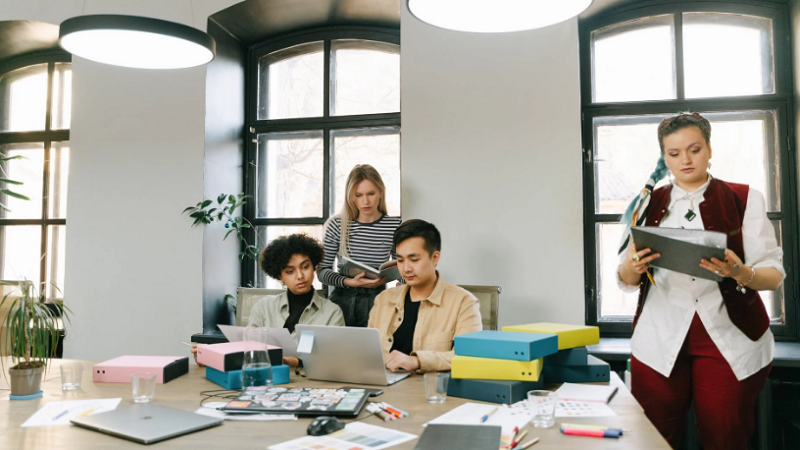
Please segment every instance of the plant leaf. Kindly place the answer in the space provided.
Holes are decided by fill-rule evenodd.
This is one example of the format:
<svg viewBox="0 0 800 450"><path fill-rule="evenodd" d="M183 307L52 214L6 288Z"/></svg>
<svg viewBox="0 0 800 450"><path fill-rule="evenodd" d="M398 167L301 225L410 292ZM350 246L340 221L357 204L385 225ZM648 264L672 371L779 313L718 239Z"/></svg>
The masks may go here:
<svg viewBox="0 0 800 450"><path fill-rule="evenodd" d="M25 183L18 181L4 178L0 178L0 182L4 182L8 184L18 185L22 185Z"/></svg>
<svg viewBox="0 0 800 450"><path fill-rule="evenodd" d="M230 234L236 230L231 229L231 230L228 231L225 235L223 239L223 241L227 239Z"/></svg>
<svg viewBox="0 0 800 450"><path fill-rule="evenodd" d="M221 193L217 198L218 204L222 204L222 203L225 199L228 196L224 193Z"/></svg>
<svg viewBox="0 0 800 450"><path fill-rule="evenodd" d="M203 209L209 206L212 202L212 200L204 200L201 204L201 208Z"/></svg>
<svg viewBox="0 0 800 450"><path fill-rule="evenodd" d="M190 206L190 207L185 208L182 213L182 214L193 210L197 208L193 207Z"/></svg>
<svg viewBox="0 0 800 450"><path fill-rule="evenodd" d="M7 189L2 189L0 192L1 192L12 197L13 197L24 200L30 200L30 198L22 194L17 193L9 190Z"/></svg>
<svg viewBox="0 0 800 450"><path fill-rule="evenodd" d="M236 203L236 198L232 193L228 198L229 203L234 204Z"/></svg>

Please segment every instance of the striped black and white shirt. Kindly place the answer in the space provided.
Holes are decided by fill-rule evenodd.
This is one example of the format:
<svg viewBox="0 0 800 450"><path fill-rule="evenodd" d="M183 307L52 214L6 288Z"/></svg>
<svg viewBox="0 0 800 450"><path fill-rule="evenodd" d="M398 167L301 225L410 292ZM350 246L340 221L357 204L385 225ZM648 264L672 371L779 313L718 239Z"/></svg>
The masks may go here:
<svg viewBox="0 0 800 450"><path fill-rule="evenodd" d="M349 233L349 257L354 260L376 268L385 262L396 257L393 248L393 235L403 220L399 217L384 215L373 223L362 223L351 219ZM325 233L324 240L325 256L319 266L318 277L323 284L339 287L345 287L344 282L345 276L341 275L333 270L334 261L339 253L341 230L341 219L337 217L330 221ZM337 267L340 271L343 262L339 257Z"/></svg>

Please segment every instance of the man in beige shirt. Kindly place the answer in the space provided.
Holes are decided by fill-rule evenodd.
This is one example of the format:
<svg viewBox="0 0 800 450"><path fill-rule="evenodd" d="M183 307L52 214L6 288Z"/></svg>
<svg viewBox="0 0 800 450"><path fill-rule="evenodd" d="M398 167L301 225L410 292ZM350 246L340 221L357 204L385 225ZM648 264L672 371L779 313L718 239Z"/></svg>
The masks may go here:
<svg viewBox="0 0 800 450"><path fill-rule="evenodd" d="M440 233L433 224L417 219L412 219L401 224L394 233L394 245L396 249L398 268L406 283L378 294L370 314L368 326L379 330L387 368L393 371L408 370L423 372L450 370L453 353L453 340L456 335L482 330L482 324L478 300L469 292L444 280L435 268L440 257L441 241Z"/></svg>

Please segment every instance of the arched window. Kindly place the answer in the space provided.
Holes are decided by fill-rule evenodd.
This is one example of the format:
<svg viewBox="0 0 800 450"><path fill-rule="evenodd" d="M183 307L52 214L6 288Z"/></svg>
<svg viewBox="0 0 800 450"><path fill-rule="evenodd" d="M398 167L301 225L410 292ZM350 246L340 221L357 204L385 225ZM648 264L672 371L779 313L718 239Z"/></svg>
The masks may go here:
<svg viewBox="0 0 800 450"><path fill-rule="evenodd" d="M298 34L256 46L250 51L247 119L251 138L247 148L245 171L247 193L253 196L246 210L247 217L256 226L258 247L262 248L275 237L302 231L322 240L322 226L327 219L341 210L346 178L355 164L371 164L381 173L387 188L387 206L391 215L400 215L400 72L399 32L368 29L345 29L337 28ZM279 287L276 281L267 278L254 264L247 263L243 271L247 281L258 287Z"/></svg>
<svg viewBox="0 0 800 450"><path fill-rule="evenodd" d="M793 140L789 134L793 113L790 109L792 93L786 5L758 6L736 3L685 2L636 7L581 23L581 59L583 107L584 186L587 311L588 323L597 323L606 334L629 334L638 294L625 294L617 288L618 247L623 228L618 222L629 201L637 194L654 168L660 152L656 130L661 119L685 111L698 111L712 123L713 168L709 171L719 179L748 184L765 195L768 214L784 252L784 264L789 274L780 290L761 293L776 335L795 335L796 279L793 267L797 257L797 193L796 168L791 156Z"/></svg>
<svg viewBox="0 0 800 450"><path fill-rule="evenodd" d="M42 293L50 299L62 298L64 286L67 181L69 172L69 137L71 102L71 65L69 55L20 57L12 61L0 64L0 158L0 190L0 278L4 280L18 280L25 279L38 284L45 283Z"/></svg>

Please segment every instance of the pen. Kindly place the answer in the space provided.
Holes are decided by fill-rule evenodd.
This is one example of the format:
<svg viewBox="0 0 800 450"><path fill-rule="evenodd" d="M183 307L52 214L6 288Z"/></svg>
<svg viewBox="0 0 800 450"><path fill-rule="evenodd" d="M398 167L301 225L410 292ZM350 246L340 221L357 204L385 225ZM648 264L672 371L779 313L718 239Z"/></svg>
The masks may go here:
<svg viewBox="0 0 800 450"><path fill-rule="evenodd" d="M526 430L525 430L517 437L513 440L509 447L511 449L513 449L520 445L520 441L526 436L528 431Z"/></svg>
<svg viewBox="0 0 800 450"><path fill-rule="evenodd" d="M562 423L560 427L575 429L581 429L606 430L618 431L621 436L624 430L622 429L598 425L576 424L572 424Z"/></svg>
<svg viewBox="0 0 800 450"><path fill-rule="evenodd" d="M79 414L78 417L82 417L92 412L93 410L93 408L89 408L89 409Z"/></svg>
<svg viewBox="0 0 800 450"><path fill-rule="evenodd" d="M68 410L64 410L52 419L53 421L57 420L63 416L68 412Z"/></svg>
<svg viewBox="0 0 800 450"><path fill-rule="evenodd" d="M494 407L490 412L483 416L482 417L480 421L481 423L485 423L489 418L491 416L498 410L498 407Z"/></svg>
<svg viewBox="0 0 800 450"><path fill-rule="evenodd" d="M524 450L532 446L538 442L539 440L539 438L537 437L523 444L519 447L519 449Z"/></svg>

